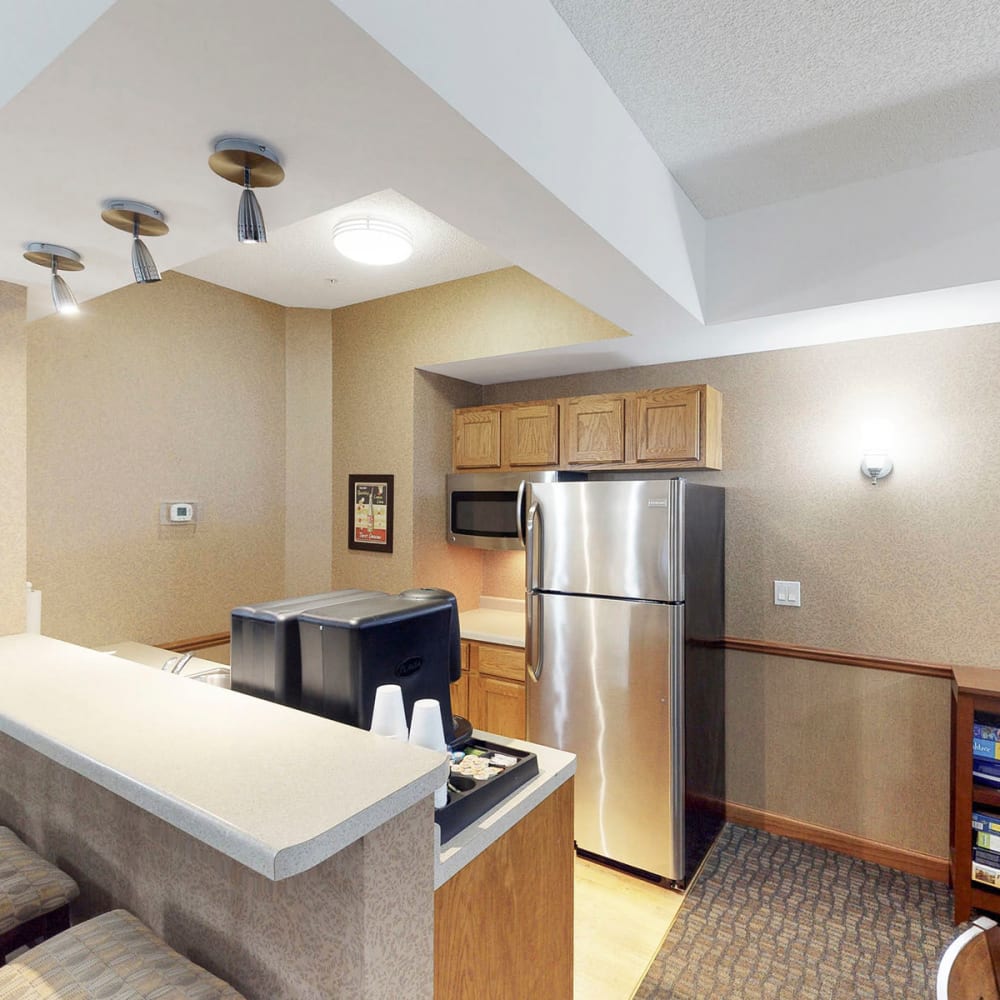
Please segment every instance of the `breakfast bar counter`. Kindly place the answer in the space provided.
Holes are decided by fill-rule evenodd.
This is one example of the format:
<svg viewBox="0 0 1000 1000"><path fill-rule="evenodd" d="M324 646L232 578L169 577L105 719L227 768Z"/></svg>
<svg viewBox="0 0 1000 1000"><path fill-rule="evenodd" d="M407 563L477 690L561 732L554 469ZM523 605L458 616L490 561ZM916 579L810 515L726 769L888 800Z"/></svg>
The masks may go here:
<svg viewBox="0 0 1000 1000"><path fill-rule="evenodd" d="M80 920L115 907L127 908L180 952L226 980L251 999L435 997L435 960L443 968L448 911L436 903L458 898L460 879L479 880L549 810L571 815L573 756L539 748L540 774L442 847L434 824L433 791L447 779L446 755L398 743L321 718L45 637L26 635L0 637L0 820L74 877L82 889L73 917ZM572 876L572 833L570 816L549 851ZM567 926L572 927L571 887Z"/></svg>

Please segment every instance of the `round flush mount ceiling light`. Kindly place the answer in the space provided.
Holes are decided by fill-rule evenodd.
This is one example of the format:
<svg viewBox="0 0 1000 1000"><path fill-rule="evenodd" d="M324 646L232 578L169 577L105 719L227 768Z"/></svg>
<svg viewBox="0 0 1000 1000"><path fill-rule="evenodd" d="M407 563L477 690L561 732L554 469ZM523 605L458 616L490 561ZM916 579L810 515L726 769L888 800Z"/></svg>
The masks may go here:
<svg viewBox="0 0 1000 1000"><path fill-rule="evenodd" d="M391 265L405 261L413 253L413 238L405 228L389 221L365 217L345 220L334 226L333 233L333 242L336 249L344 256L357 262L377 266Z"/></svg>

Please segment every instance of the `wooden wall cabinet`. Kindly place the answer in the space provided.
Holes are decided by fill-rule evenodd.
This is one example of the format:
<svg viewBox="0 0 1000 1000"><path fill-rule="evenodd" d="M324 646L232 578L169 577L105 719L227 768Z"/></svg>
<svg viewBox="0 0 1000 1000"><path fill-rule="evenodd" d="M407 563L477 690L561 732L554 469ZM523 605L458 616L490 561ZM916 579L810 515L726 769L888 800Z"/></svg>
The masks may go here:
<svg viewBox="0 0 1000 1000"><path fill-rule="evenodd" d="M520 648L466 640L462 642L463 675L461 680L451 685L452 712L469 719L475 729L522 740L526 737L526 672L524 651Z"/></svg>
<svg viewBox="0 0 1000 1000"><path fill-rule="evenodd" d="M501 470L555 467L559 462L559 405L554 402L465 408L453 411L453 466L456 471Z"/></svg>
<svg viewBox="0 0 1000 1000"><path fill-rule="evenodd" d="M626 463L626 397L621 394L568 398L560 401L561 423L561 449L564 465L571 467Z"/></svg>
<svg viewBox="0 0 1000 1000"><path fill-rule="evenodd" d="M455 471L479 469L509 470L526 469L629 469L644 468L685 469L721 469L721 394L708 384L682 387L566 398L558 400L466 408L455 410L454 463Z"/></svg>

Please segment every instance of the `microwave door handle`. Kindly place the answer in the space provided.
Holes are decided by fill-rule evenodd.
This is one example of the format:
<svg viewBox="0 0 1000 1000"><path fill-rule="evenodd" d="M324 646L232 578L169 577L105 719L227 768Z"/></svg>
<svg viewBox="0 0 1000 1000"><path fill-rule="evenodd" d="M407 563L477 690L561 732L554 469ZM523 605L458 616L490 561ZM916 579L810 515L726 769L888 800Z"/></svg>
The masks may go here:
<svg viewBox="0 0 1000 1000"><path fill-rule="evenodd" d="M525 541L523 525L524 498L526 486L526 480L522 479L518 488L516 504L516 527L518 540L522 546L525 545Z"/></svg>

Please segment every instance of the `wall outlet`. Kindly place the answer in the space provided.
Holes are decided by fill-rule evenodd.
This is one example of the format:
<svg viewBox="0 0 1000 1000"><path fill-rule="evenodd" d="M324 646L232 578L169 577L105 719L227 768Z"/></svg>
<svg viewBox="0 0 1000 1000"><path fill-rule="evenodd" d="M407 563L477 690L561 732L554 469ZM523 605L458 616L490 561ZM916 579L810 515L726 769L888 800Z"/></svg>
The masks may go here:
<svg viewBox="0 0 1000 1000"><path fill-rule="evenodd" d="M801 606L801 594L799 581L782 581L774 580L774 604L781 606Z"/></svg>

